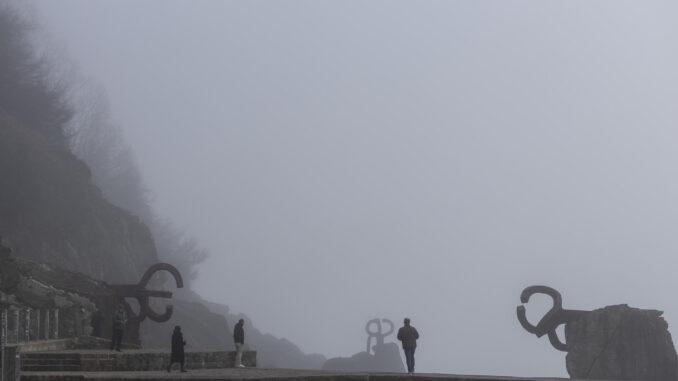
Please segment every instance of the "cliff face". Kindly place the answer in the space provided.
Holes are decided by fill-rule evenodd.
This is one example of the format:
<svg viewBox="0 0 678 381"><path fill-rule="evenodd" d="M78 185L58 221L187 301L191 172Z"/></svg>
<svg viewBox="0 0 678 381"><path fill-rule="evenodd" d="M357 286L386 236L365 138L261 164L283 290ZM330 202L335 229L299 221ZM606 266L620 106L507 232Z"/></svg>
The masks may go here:
<svg viewBox="0 0 678 381"><path fill-rule="evenodd" d="M23 126L0 108L0 234L13 246L15 255L42 262L51 263L112 283L136 283L144 271L152 264L158 262L157 252L149 229L136 217L106 201L101 192L92 182L89 168L74 156L63 142L52 140L33 130Z"/></svg>

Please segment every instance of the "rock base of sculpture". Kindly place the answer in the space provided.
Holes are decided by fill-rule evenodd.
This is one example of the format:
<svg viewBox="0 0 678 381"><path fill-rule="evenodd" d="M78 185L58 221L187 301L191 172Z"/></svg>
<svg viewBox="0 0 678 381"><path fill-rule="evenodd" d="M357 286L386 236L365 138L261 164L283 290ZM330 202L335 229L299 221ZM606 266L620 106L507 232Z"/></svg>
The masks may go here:
<svg viewBox="0 0 678 381"><path fill-rule="evenodd" d="M661 311L632 308L626 305L615 305L592 311L573 322L568 323L565 328L565 335L568 351L566 358L567 370L571 377L577 379L601 379L678 380L678 359L668 327Z"/></svg>
<svg viewBox="0 0 678 381"><path fill-rule="evenodd" d="M373 346L374 355L368 353L364 351L357 353L349 358L345 358L341 357L328 359L323 365L322 370L341 371L372 372L394 372L403 373L405 370L402 359L400 355L400 349L398 345L394 343L387 343Z"/></svg>

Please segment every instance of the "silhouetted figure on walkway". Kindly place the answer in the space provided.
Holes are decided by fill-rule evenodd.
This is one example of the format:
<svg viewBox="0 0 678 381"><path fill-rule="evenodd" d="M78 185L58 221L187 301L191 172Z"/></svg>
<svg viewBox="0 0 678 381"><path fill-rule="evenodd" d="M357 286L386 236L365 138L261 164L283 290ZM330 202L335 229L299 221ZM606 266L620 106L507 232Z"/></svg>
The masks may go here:
<svg viewBox="0 0 678 381"><path fill-rule="evenodd" d="M403 349L405 354L408 371L409 375L410 374L414 373L415 363L414 355L416 348L416 341L419 337L419 334L415 328L410 325L410 319L405 317L404 322L404 326L399 329L397 337L402 343Z"/></svg>
<svg viewBox="0 0 678 381"><path fill-rule="evenodd" d="M233 338L235 343L236 351L235 366L243 368L246 367L242 363L242 357L244 342L244 320L240 319L234 328Z"/></svg>
<svg viewBox="0 0 678 381"><path fill-rule="evenodd" d="M184 347L186 343L183 338L180 326L175 326L172 336L171 343L172 341L170 362L167 368L167 372L171 372L171 368L173 364L177 362L180 363L181 368L180 369L181 372L186 372L184 366L185 360Z"/></svg>
<svg viewBox="0 0 678 381"><path fill-rule="evenodd" d="M120 346L121 346L124 329L127 322L127 315L124 309L123 304L119 304L113 316L113 332L110 349L113 350L114 349L119 352L121 351Z"/></svg>
<svg viewBox="0 0 678 381"><path fill-rule="evenodd" d="M103 313L99 310L97 309L92 315L91 319L92 335L93 336L98 337L102 337L102 329L104 322L104 318Z"/></svg>

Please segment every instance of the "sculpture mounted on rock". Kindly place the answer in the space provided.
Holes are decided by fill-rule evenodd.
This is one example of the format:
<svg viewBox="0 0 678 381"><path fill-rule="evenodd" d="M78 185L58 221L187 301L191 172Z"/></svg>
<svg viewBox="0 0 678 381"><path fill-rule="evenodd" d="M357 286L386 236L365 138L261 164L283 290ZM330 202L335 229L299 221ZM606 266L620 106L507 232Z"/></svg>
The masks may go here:
<svg viewBox="0 0 678 381"><path fill-rule="evenodd" d="M517 317L524 329L538 337L547 335L551 344L558 350L566 352L566 367L571 378L582 379L678 380L678 359L666 321L661 317L662 311L637 309L624 304L606 307L592 311L568 310L562 308L562 298L559 292L547 286L531 286L523 290L520 299L523 304L528 303L531 296L535 294L545 294L553 298L553 306L535 326L527 320L525 305L517 306ZM565 342L560 341L555 329L564 324L565 332Z"/></svg>
<svg viewBox="0 0 678 381"><path fill-rule="evenodd" d="M364 329L368 335L366 351L359 352L348 358L342 357L330 358L323 364L322 369L336 371L379 372L396 372L401 373L405 371L399 348L397 344L392 342L386 344L384 339L394 332L394 325L391 320L374 318L368 321ZM390 325L389 330L384 333L382 323ZM375 345L371 345L373 339L375 339Z"/></svg>

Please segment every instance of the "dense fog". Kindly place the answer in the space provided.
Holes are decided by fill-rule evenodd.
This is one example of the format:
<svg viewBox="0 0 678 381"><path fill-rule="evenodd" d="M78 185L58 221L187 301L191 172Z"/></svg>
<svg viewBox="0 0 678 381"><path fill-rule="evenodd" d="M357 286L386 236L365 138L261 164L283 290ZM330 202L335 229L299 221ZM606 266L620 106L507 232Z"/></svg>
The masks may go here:
<svg viewBox="0 0 678 381"><path fill-rule="evenodd" d="M678 5L669 1L185 1L147 1L31 0L27 9L40 22L45 51L66 61L106 93L111 117L129 143L154 208L210 254L199 266L191 288L206 298L247 314L259 329L293 341L305 352L344 357L365 349L367 320L381 316L400 324L407 315L421 335L417 352L417 371L474 374L566 376L564 354L521 329L515 311L522 289L533 284L547 284L562 292L564 307L587 310L620 303L662 310L673 334L678 323L676 255L678 248L677 104L678 28L675 19ZM550 299L536 297L528 307L528 317L535 323L549 307Z"/></svg>

